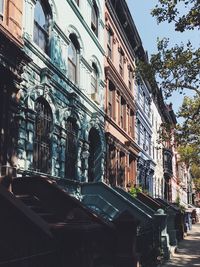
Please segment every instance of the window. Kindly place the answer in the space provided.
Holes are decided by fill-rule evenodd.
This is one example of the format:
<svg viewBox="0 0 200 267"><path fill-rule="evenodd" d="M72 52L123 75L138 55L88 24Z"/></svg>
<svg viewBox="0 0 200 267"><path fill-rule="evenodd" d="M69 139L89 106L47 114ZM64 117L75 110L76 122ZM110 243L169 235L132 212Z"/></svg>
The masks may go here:
<svg viewBox="0 0 200 267"><path fill-rule="evenodd" d="M3 20L4 6L4 0L0 0L0 20Z"/></svg>
<svg viewBox="0 0 200 267"><path fill-rule="evenodd" d="M108 100L108 115L111 119L113 116L113 100L112 102L113 96L113 92L112 89L111 91L109 87Z"/></svg>
<svg viewBox="0 0 200 267"><path fill-rule="evenodd" d="M124 54L122 50L120 48L119 55L119 72L122 77L123 77L124 73Z"/></svg>
<svg viewBox="0 0 200 267"><path fill-rule="evenodd" d="M130 119L129 128L130 136L133 137L134 137L134 113L131 109L130 111Z"/></svg>
<svg viewBox="0 0 200 267"><path fill-rule="evenodd" d="M70 119L69 119L66 124L67 135L66 150L65 172L65 174L67 179L75 179L76 177L77 157L77 135L78 129L76 124L74 120Z"/></svg>
<svg viewBox="0 0 200 267"><path fill-rule="evenodd" d="M139 120L135 120L135 135L136 143L139 144L140 144L140 124Z"/></svg>
<svg viewBox="0 0 200 267"><path fill-rule="evenodd" d="M142 99L141 97L142 101L142 105L144 112L145 110L145 94L146 93L142 92Z"/></svg>
<svg viewBox="0 0 200 267"><path fill-rule="evenodd" d="M36 3L34 13L34 34L33 39L36 44L46 53L48 52L48 45L49 35L48 31L50 14L48 11L47 7L42 4L43 2L39 0Z"/></svg>
<svg viewBox="0 0 200 267"><path fill-rule="evenodd" d="M150 98L149 100L146 96L145 101L145 111L146 115L150 118L150 107L151 103L150 102Z"/></svg>
<svg viewBox="0 0 200 267"><path fill-rule="evenodd" d="M125 153L121 151L120 151L119 155L118 164L118 170L117 181L117 185L123 187L125 184L125 164L126 160Z"/></svg>
<svg viewBox="0 0 200 267"><path fill-rule="evenodd" d="M128 74L128 86L130 91L132 91L133 87L133 71L131 67L129 65Z"/></svg>
<svg viewBox="0 0 200 267"><path fill-rule="evenodd" d="M120 125L122 129L126 130L126 104L125 100L121 97L121 102L120 117Z"/></svg>
<svg viewBox="0 0 200 267"><path fill-rule="evenodd" d="M98 35L98 12L99 14L98 9L96 2L94 1L93 1L91 13L91 28L93 32L94 32L97 37Z"/></svg>
<svg viewBox="0 0 200 267"><path fill-rule="evenodd" d="M79 48L79 44L77 38L75 34L70 34L69 38L70 38L71 41L68 48L68 77L73 83L77 83L78 69L78 64L77 66L78 61L78 57L80 46Z"/></svg>
<svg viewBox="0 0 200 267"><path fill-rule="evenodd" d="M92 68L91 83L91 92L93 93L97 93L98 91L98 70L95 63L92 64Z"/></svg>
<svg viewBox="0 0 200 267"><path fill-rule="evenodd" d="M156 144L152 143L152 154L154 160L155 158L155 145Z"/></svg>
<svg viewBox="0 0 200 267"><path fill-rule="evenodd" d="M52 126L52 115L51 110L48 104L44 99L40 98L36 101L35 108L36 113L35 124L35 138L34 142L33 159L33 167L36 171L44 173L50 173L50 134Z"/></svg>
<svg viewBox="0 0 200 267"><path fill-rule="evenodd" d="M109 117L114 119L114 93L115 87L111 81L109 81L108 96L108 115Z"/></svg>
<svg viewBox="0 0 200 267"><path fill-rule="evenodd" d="M149 134L147 137L147 150L149 155L151 156L152 152L151 154L151 137Z"/></svg>
<svg viewBox="0 0 200 267"><path fill-rule="evenodd" d="M144 142L144 129L141 124L140 129L140 145L143 146Z"/></svg>
<svg viewBox="0 0 200 267"><path fill-rule="evenodd" d="M145 128L144 131L144 135L143 148L146 152L147 150L147 133Z"/></svg>
<svg viewBox="0 0 200 267"><path fill-rule="evenodd" d="M112 52L113 46L113 33L111 29L109 27L109 30L107 32L107 39L108 37L107 44L107 55L111 60L112 58L112 54L113 50Z"/></svg>

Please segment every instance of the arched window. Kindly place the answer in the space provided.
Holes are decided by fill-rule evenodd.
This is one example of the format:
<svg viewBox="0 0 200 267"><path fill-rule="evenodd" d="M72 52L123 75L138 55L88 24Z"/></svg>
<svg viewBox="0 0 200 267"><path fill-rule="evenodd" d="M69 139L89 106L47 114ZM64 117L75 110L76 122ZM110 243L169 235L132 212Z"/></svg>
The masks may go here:
<svg viewBox="0 0 200 267"><path fill-rule="evenodd" d="M52 127L52 113L50 107L46 101L42 98L40 98L36 101L35 106L36 115L35 122L35 137L34 141L33 158L33 167L36 171L44 173L50 173L50 153L51 155L50 146L50 134Z"/></svg>
<svg viewBox="0 0 200 267"><path fill-rule="evenodd" d="M99 12L96 2L93 0L92 8L91 13L91 28L93 32L94 32L97 37L98 35L98 20Z"/></svg>
<svg viewBox="0 0 200 267"><path fill-rule="evenodd" d="M78 128L76 122L72 119L68 119L66 125L67 134L66 147L66 151L65 170L65 175L67 179L76 179L77 167L77 138Z"/></svg>
<svg viewBox="0 0 200 267"><path fill-rule="evenodd" d="M44 5L44 1L38 0L36 3L34 13L34 34L33 39L36 44L46 53L48 53L48 49L49 33L49 20L51 16L51 12L49 7L46 5Z"/></svg>
<svg viewBox="0 0 200 267"><path fill-rule="evenodd" d="M68 76L71 81L75 83L77 83L78 79L78 57L80 49L80 47L77 38L75 34L70 34L70 36L69 36L71 41L68 48Z"/></svg>
<svg viewBox="0 0 200 267"><path fill-rule="evenodd" d="M98 78L99 76L97 67L95 63L92 63L92 68L91 83L91 92L93 93L97 93L98 91Z"/></svg>

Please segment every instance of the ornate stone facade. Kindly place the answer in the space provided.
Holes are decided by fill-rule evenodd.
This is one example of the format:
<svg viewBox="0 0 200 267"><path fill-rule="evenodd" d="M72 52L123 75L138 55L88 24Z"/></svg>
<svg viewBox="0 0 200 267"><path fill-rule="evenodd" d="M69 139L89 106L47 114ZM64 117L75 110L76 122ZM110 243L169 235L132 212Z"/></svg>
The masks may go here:
<svg viewBox="0 0 200 267"><path fill-rule="evenodd" d="M98 36L95 35L91 27L90 16L92 5L92 1L81 1L80 6L74 1L60 1L56 3L50 0L41 3L35 0L25 1L24 26L24 40L26 53L32 58L32 62L28 65L23 75L20 92L19 134L17 154L18 158L17 167L18 173L25 174L40 174L60 178L65 178L80 181L102 181L104 174L105 143L103 101L104 84L103 61L104 53L102 41L103 27L103 6L97 1L98 11ZM42 41L37 38L37 33L43 34L44 30L37 20L37 16L43 17L49 31L44 34ZM92 74L95 68L96 76ZM75 55L77 59L73 62Z"/></svg>
<svg viewBox="0 0 200 267"><path fill-rule="evenodd" d="M20 88L21 76L24 70L24 66L29 62L29 59L23 51L22 30L22 15L23 1L17 1L17 4L12 1L3 1L2 3L0 17L0 75L0 115L0 176L10 173L15 175L16 159L16 150L18 137L19 113L19 101L20 95L19 90Z"/></svg>

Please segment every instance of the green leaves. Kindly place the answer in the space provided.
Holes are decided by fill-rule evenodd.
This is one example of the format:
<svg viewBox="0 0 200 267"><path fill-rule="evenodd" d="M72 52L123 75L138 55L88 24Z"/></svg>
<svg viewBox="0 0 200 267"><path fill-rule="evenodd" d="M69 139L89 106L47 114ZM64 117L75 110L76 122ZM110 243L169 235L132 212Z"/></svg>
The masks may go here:
<svg viewBox="0 0 200 267"><path fill-rule="evenodd" d="M180 145L179 152L183 161L187 161L189 163L195 163L200 165L200 99L199 95L195 95L194 97L185 97L183 103L183 104L179 111L178 116L182 118L183 122L180 124L176 126L176 134L179 145Z"/></svg>
<svg viewBox="0 0 200 267"><path fill-rule="evenodd" d="M137 186L132 187L134 186L131 187L129 192L132 197L137 197L137 194L141 192L142 192L142 187L139 186L135 187Z"/></svg>
<svg viewBox="0 0 200 267"><path fill-rule="evenodd" d="M168 97L172 95L173 91L178 91L182 93L184 89L191 90L200 95L200 48L195 50L192 46L189 40L186 45L182 44L169 48L168 47L169 40L165 38L158 41L157 45L158 49L158 53L152 55L149 63L145 62L138 62L137 67L139 72L143 74L153 87L155 86L155 78L159 85L163 90L165 96Z"/></svg>
<svg viewBox="0 0 200 267"><path fill-rule="evenodd" d="M192 30L196 28L199 29L200 27L200 1L198 0L166 0L158 0L159 4L155 6L155 8L151 11L152 16L156 17L158 23L160 23L166 21L169 23L174 22L175 30L181 32L183 32L187 30Z"/></svg>
<svg viewBox="0 0 200 267"><path fill-rule="evenodd" d="M163 89L165 96L167 97L171 96L172 92L177 90L181 92L185 89L192 90L199 94L200 93L199 89L200 83L199 75L200 63L200 49L195 50L189 41L186 45L180 44L182 45L176 45L172 48L168 48L168 39L158 40L158 53L153 55L152 56L150 62L152 68L160 84Z"/></svg>
<svg viewBox="0 0 200 267"><path fill-rule="evenodd" d="M169 125L168 123L164 123L160 128L160 138L159 142L163 143L167 142L174 146L179 145L179 153L182 161L189 165L194 164L200 167L200 48L194 48L191 42L178 44L171 46L168 37L157 41L157 46L158 52L152 55L149 62L138 62L137 67L142 76L149 81L153 89L159 86L167 99L175 91L186 95L188 91L192 91L194 96L192 97L185 97L182 105L177 116L182 119L182 123L175 125ZM183 32L189 30L200 29L200 0L158 0L158 3L151 13L156 18L158 23L164 22L173 23L175 31Z"/></svg>

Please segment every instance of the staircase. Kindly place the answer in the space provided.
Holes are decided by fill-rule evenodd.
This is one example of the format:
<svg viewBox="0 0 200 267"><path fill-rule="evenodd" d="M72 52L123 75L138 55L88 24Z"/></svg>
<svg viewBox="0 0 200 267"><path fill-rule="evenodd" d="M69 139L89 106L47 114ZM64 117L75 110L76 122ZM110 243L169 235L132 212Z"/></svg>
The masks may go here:
<svg viewBox="0 0 200 267"><path fill-rule="evenodd" d="M43 205L40 199L37 197L33 195L25 194L27 195L21 194L17 195L15 195L17 199L21 201L30 209L34 212L46 222L50 225L49 226L54 223L57 223L59 220L59 218L54 214L50 211L47 210Z"/></svg>

